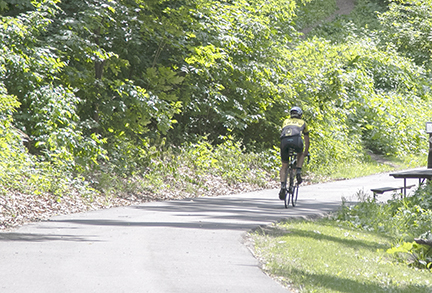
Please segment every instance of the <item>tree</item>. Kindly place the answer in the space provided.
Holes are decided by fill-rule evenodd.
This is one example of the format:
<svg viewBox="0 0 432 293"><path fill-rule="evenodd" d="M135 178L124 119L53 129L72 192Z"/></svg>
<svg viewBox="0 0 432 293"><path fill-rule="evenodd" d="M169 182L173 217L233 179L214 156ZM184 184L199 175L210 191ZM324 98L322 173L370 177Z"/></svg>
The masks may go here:
<svg viewBox="0 0 432 293"><path fill-rule="evenodd" d="M238 139L263 141L268 133L274 134L274 125L268 118L273 116L274 111L279 111L275 105L280 104L286 105L293 95L288 88L279 87L285 72L282 49L291 45L291 41L298 35L292 26L295 5L294 1L242 1L202 1L193 14L199 25L191 28L189 49L190 54L185 60L187 64L181 69L185 72L185 87L182 92L183 112L176 117L179 121L174 134L187 133L191 136L209 134L211 140L218 141L218 135L224 135L233 130Z"/></svg>
<svg viewBox="0 0 432 293"><path fill-rule="evenodd" d="M423 64L430 66L432 47L431 39L432 23L432 2L429 0L400 0L390 2L389 9L387 12L380 14L379 18L383 27L384 36L390 46L394 45L397 49L408 57L414 59L417 64Z"/></svg>
<svg viewBox="0 0 432 293"><path fill-rule="evenodd" d="M47 0L36 3L35 9L20 14L16 17L2 17L0 31L2 38L3 49L0 62L4 69L1 80L7 93L15 98L21 103L14 115L14 124L30 137L31 142L30 149L33 153L42 154L58 164L71 167L76 167L78 162L82 166L95 161L103 153L98 136L88 137L83 135L81 126L75 113L76 107L79 100L73 93L72 89L58 85L58 76L66 64L59 59L55 49L48 45L41 44L39 39L51 22L56 10L56 1Z"/></svg>

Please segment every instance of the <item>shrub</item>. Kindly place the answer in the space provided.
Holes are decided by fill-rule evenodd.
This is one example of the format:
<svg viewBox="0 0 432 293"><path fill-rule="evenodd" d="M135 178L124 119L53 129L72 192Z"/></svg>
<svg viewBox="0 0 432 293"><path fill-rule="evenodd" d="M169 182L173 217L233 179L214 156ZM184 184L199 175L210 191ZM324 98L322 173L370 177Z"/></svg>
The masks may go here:
<svg viewBox="0 0 432 293"><path fill-rule="evenodd" d="M432 184L427 184L418 189L412 197L391 200L386 203L378 203L370 197L364 197L360 203L354 206L343 205L336 217L342 224L361 229L386 234L394 239L393 246L387 253L396 256L396 259L406 261L409 265L413 265L422 268L432 268L432 249L422 244L418 244L413 240L416 238L424 238L429 235L432 224ZM365 195L359 192L360 197Z"/></svg>

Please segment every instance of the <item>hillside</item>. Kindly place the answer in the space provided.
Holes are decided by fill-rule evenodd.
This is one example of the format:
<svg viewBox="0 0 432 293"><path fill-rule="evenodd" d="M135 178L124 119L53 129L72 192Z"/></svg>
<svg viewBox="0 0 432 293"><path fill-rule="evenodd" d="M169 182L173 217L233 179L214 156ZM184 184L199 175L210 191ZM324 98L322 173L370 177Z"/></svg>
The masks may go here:
<svg viewBox="0 0 432 293"><path fill-rule="evenodd" d="M375 12L387 10L380 1L357 0L355 8L352 1L312 1L296 8L287 1L252 1L248 7L237 1L150 1L143 6L139 1L104 1L93 2L47 1L36 7L11 4L0 7L3 13L0 35L7 37L1 39L0 80L0 193L0 220L2 229L13 228L26 222L43 220L55 215L133 204L149 201L224 194L278 187L280 162L278 149L280 126L293 104L302 108L311 133L313 163L303 167L308 182L347 178L347 168L357 169L356 176L363 176L358 167L374 163L370 156L402 158L407 157L416 164L423 157L425 146L423 125L431 107L428 45L421 39L405 53L406 47L395 49L405 37L405 31L398 31L393 14L382 14L379 22ZM310 34L300 37L293 24ZM384 28L393 34L382 33Z"/></svg>

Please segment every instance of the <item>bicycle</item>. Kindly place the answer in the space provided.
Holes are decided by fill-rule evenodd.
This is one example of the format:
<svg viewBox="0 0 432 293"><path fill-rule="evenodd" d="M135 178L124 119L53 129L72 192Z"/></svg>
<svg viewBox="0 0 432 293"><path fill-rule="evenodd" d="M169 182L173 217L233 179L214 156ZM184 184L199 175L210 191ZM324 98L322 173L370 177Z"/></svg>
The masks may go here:
<svg viewBox="0 0 432 293"><path fill-rule="evenodd" d="M284 204L285 204L285 208L288 208L290 201L293 207L295 207L297 203L298 195L299 184L297 180L295 185L294 182L296 175L296 171L297 155L292 148L289 148L288 152L289 156L289 161L287 173L287 178L289 178L289 184L287 189L286 190ZM310 154L308 154L307 157L308 158L307 163L309 163L310 158Z"/></svg>

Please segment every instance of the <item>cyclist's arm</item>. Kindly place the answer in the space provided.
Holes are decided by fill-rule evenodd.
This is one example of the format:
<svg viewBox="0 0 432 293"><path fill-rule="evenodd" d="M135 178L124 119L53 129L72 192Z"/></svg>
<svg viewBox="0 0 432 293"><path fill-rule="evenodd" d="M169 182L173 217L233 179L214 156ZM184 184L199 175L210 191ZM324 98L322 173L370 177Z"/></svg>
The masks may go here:
<svg viewBox="0 0 432 293"><path fill-rule="evenodd" d="M304 139L305 145L304 153L306 156L309 152L309 150L310 142L309 133L305 133L304 135Z"/></svg>

